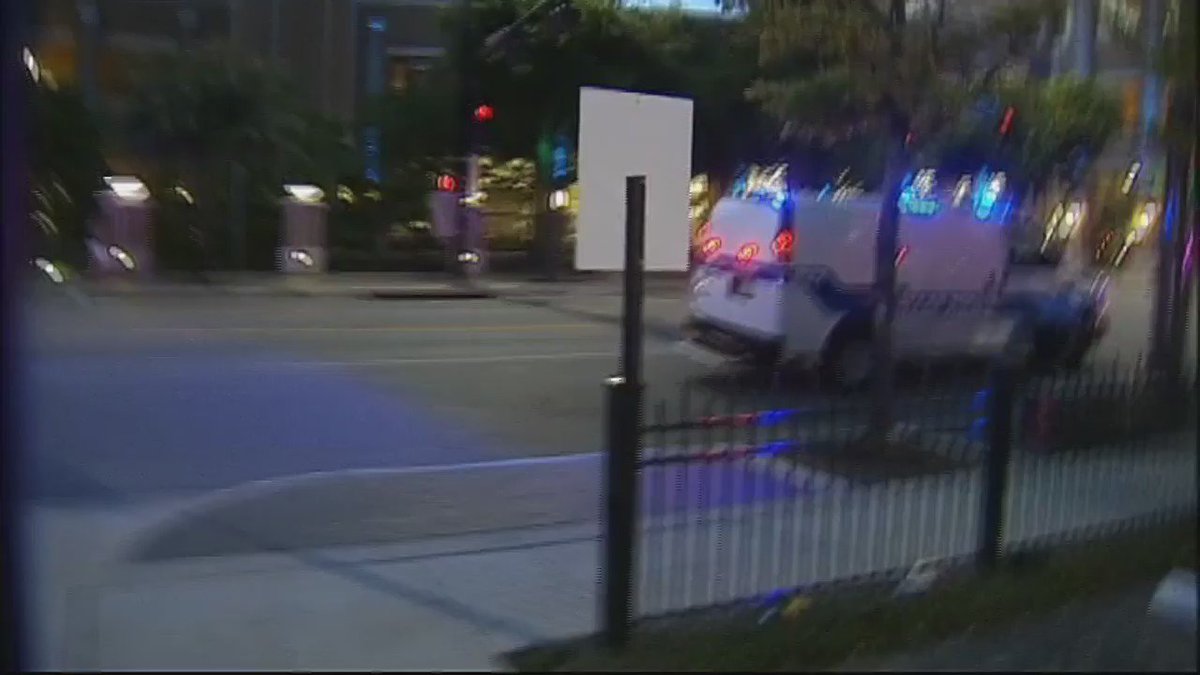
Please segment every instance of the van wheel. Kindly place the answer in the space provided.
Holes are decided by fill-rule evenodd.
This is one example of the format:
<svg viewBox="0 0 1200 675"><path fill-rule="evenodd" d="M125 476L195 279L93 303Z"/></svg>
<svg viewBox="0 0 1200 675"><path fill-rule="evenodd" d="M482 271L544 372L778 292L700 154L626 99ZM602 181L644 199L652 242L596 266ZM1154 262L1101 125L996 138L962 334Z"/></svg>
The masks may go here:
<svg viewBox="0 0 1200 675"><path fill-rule="evenodd" d="M836 342L829 350L822 362L821 368L822 379L828 387L837 391L848 392L864 389L871 381L873 365L873 345L868 336L853 336Z"/></svg>

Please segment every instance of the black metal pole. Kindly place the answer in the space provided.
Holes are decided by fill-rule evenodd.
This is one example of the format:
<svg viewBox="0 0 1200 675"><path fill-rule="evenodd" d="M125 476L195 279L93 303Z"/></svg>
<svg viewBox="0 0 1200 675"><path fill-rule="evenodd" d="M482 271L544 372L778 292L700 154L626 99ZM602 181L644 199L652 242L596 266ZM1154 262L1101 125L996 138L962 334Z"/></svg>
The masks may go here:
<svg viewBox="0 0 1200 675"><path fill-rule="evenodd" d="M620 374L606 379L607 427L605 557L602 627L607 645L619 648L627 642L632 624L634 555L638 479L637 472L641 441L640 429L642 380L643 292L645 178L641 175L626 178L626 208L624 290Z"/></svg>
<svg viewBox="0 0 1200 675"><path fill-rule="evenodd" d="M643 325L643 309L645 213L645 176L628 176L626 180L626 197L623 302L622 341L620 366L627 379L636 384L641 385L641 372Z"/></svg>
<svg viewBox="0 0 1200 675"><path fill-rule="evenodd" d="M979 566L986 568L995 568L999 562L1003 551L1004 508L1012 446L1013 405L1014 393L1014 369L1008 364L1001 364L994 369L987 404L989 441L985 467L980 536L977 552Z"/></svg>

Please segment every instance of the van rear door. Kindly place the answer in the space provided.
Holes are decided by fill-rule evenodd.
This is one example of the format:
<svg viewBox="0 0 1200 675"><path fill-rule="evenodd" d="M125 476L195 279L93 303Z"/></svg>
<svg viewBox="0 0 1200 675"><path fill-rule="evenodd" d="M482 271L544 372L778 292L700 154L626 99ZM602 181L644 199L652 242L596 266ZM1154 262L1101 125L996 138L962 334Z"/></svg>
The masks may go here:
<svg viewBox="0 0 1200 675"><path fill-rule="evenodd" d="M715 208L700 242L702 258L695 275L691 301L691 312L694 319L753 339L776 341L782 336L781 302L784 283L790 264L783 262L776 236L780 228L780 213L770 203L726 197Z"/></svg>

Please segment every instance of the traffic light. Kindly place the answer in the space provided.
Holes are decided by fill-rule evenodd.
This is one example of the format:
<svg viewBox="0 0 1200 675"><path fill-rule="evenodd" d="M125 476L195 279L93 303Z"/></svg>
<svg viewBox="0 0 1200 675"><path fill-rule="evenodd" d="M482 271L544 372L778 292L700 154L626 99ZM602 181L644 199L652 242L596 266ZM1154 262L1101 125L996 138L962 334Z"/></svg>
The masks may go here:
<svg viewBox="0 0 1200 675"><path fill-rule="evenodd" d="M447 192L457 192L459 188L458 180L453 175L447 174L440 174L435 181L435 186L438 191Z"/></svg>
<svg viewBox="0 0 1200 675"><path fill-rule="evenodd" d="M494 109L489 104L482 104L474 109L473 114L475 121L481 123L490 122L494 117Z"/></svg>

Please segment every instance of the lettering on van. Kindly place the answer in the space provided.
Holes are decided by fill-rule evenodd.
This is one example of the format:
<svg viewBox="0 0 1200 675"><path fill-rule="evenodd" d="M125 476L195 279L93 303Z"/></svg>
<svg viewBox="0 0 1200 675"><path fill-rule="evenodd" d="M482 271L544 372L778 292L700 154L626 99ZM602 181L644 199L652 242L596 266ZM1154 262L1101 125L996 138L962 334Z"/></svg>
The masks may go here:
<svg viewBox="0 0 1200 675"><path fill-rule="evenodd" d="M833 312L869 312L873 302L873 287L869 284L850 285L841 281L833 270L827 266L807 265L796 267L792 281L811 297L825 310ZM986 312L996 306L997 298L993 283L981 291L939 290L911 290L905 286L897 287L897 312L907 314L964 315Z"/></svg>

